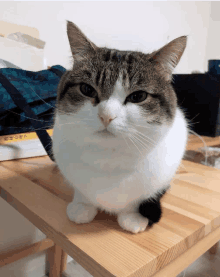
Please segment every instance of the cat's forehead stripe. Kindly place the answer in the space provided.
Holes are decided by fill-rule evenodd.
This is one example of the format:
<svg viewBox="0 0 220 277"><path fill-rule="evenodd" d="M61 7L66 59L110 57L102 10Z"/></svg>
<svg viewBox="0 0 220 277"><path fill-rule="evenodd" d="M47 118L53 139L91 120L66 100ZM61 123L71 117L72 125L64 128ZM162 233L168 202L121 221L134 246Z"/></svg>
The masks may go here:
<svg viewBox="0 0 220 277"><path fill-rule="evenodd" d="M113 87L114 86L119 74L121 74L123 82L127 84L128 86L128 83L133 84L137 82L140 84L143 79L133 78L134 74L132 75L131 76L132 71L134 68L134 61L138 60L135 54L135 53L127 51L121 51L113 49L105 49L101 56L102 61L106 63L104 67L103 68L99 68L96 70L95 83L96 85L102 87L102 89L105 85L109 87ZM137 73L139 72L135 71L133 72ZM122 62L126 62L124 63L122 65ZM138 75L140 74L135 74Z"/></svg>
<svg viewBox="0 0 220 277"><path fill-rule="evenodd" d="M129 66L135 61L137 57L136 57L135 53L134 53L127 51L123 51L112 49L108 49L103 53L102 58L102 60L105 62L121 62L126 61ZM129 69L130 71L130 68Z"/></svg>
<svg viewBox="0 0 220 277"><path fill-rule="evenodd" d="M110 60L111 54L111 50L106 51L103 55L103 59L106 63L107 62Z"/></svg>

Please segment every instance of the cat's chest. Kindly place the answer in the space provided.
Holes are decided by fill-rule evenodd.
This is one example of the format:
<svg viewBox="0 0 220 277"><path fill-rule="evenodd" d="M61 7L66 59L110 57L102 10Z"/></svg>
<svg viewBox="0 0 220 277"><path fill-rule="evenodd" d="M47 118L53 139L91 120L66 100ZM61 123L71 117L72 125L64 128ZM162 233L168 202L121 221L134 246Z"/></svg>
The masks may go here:
<svg viewBox="0 0 220 277"><path fill-rule="evenodd" d="M98 151L88 150L86 149L80 153L80 162L81 162L86 165L90 166L91 169L97 170L106 174L116 172L123 171L132 174L135 170L136 166L136 162L134 158L130 155L127 153L122 153L124 154L119 153L118 149L111 149L105 148L107 149L97 150Z"/></svg>
<svg viewBox="0 0 220 277"><path fill-rule="evenodd" d="M139 198L146 193L146 179L140 178L139 173L134 171L132 172L119 169L111 170L111 166L109 163L109 169L105 171L96 170L94 167L88 166L88 168L85 164L81 163L77 165L69 165L69 170L66 171L65 174L74 186L85 196L89 199L92 204L102 209L108 210L110 212L115 212L119 209L125 208L130 202L134 201Z"/></svg>
<svg viewBox="0 0 220 277"><path fill-rule="evenodd" d="M103 151L94 151L94 149L87 150L87 148L81 149L72 145L72 147L63 151L58 153L57 160L60 168L63 174L72 185L76 187L82 193L89 198L92 203L101 207L123 208L131 201L138 198L146 192L146 179L140 178L137 166L132 158L129 154L124 156L117 153L117 150L111 149L107 149ZM68 157L65 162L64 156ZM59 155L62 155L59 160Z"/></svg>

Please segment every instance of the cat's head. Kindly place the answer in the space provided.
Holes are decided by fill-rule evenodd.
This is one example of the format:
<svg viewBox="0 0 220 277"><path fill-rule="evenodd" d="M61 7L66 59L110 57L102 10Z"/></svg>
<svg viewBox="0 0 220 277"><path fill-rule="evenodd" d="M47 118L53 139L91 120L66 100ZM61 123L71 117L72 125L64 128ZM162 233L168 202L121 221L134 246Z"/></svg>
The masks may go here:
<svg viewBox="0 0 220 277"><path fill-rule="evenodd" d="M72 123L74 132L79 132L83 131L85 136L89 136L100 141L106 141L110 146L112 140L116 139L125 143L124 139L129 138L135 143L146 143L147 138L155 140L164 132L169 129L172 124L176 113L177 101L176 95L171 84L172 74L182 55L186 46L186 37L182 36L172 41L157 51L150 54L134 51L124 51L97 46L86 37L75 24L67 21L67 32L74 61L73 69L66 72L61 79L58 89L57 104L57 112L61 124Z"/></svg>

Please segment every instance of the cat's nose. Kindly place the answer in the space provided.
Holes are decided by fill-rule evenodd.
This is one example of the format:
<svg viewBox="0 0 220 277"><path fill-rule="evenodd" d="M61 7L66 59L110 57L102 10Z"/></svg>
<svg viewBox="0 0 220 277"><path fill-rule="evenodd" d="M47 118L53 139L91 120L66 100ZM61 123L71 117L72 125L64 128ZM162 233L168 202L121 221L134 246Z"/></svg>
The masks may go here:
<svg viewBox="0 0 220 277"><path fill-rule="evenodd" d="M99 117L104 126L107 127L113 119L117 118L115 116L114 118L111 116L100 116L99 114Z"/></svg>

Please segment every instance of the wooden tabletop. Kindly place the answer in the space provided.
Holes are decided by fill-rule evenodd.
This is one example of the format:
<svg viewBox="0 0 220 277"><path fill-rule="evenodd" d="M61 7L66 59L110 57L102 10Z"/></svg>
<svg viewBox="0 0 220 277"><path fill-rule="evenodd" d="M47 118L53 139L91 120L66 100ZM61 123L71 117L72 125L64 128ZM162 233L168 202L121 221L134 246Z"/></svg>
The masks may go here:
<svg viewBox="0 0 220 277"><path fill-rule="evenodd" d="M150 276L159 277L170 277L175 276L207 250L220 239L220 170L184 160L171 184L171 189L162 199L163 216L159 223L141 233L133 234L121 229L117 222L117 217L100 212L91 223L78 225L70 221L66 215L66 208L73 196L73 190L66 185L55 164L47 156L42 157L0 162L0 182L1 196L11 205L22 214L80 264L94 276L101 277L115 276L120 277L146 277ZM194 150L204 146L197 137L191 136L187 147ZM203 137L208 145L213 146L220 144L220 138L213 138Z"/></svg>

